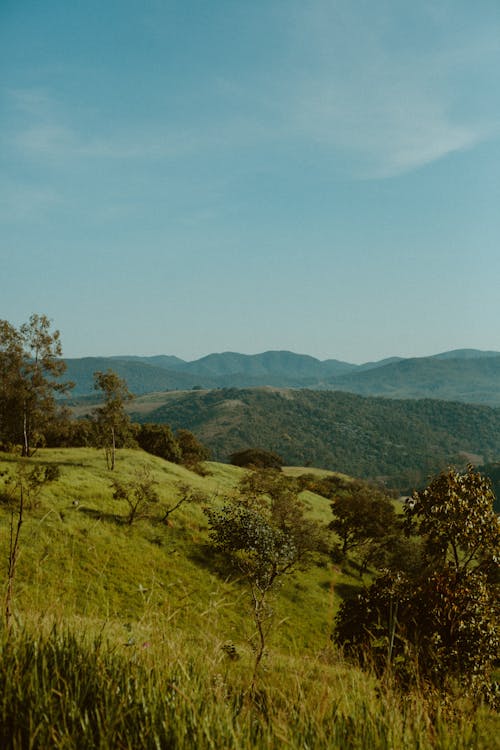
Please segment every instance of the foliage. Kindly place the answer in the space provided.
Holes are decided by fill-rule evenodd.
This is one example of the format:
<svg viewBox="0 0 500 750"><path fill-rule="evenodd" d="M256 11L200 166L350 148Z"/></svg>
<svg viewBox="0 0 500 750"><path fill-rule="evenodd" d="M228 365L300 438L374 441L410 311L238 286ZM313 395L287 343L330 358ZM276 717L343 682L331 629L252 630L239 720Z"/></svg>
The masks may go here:
<svg viewBox="0 0 500 750"><path fill-rule="evenodd" d="M440 473L424 490L414 493L413 497L405 503L406 527L407 533L419 535L424 541L424 553L429 564L433 566L450 564L457 574L476 566L497 565L500 561L500 525L499 520L493 509L494 497L490 481L469 465L466 472L462 474L452 469Z"/></svg>
<svg viewBox="0 0 500 750"><path fill-rule="evenodd" d="M57 411L55 394L67 391L73 384L59 381L67 366L61 358L62 351L59 330L51 331L49 319L44 315L33 314L27 323L22 324L18 330L6 320L0 320L0 442L9 442L22 445L23 456L30 456L34 448L43 442L44 431L55 418Z"/></svg>
<svg viewBox="0 0 500 750"><path fill-rule="evenodd" d="M171 462L178 463L180 462L182 455L181 449L170 428L168 425L163 425L146 423L140 425L136 435L136 439L140 447L147 452Z"/></svg>
<svg viewBox="0 0 500 750"><path fill-rule="evenodd" d="M196 437L193 433L186 429L179 429L176 433L176 438L181 454L181 463L188 467L195 467L201 462L209 459L210 455L210 451Z"/></svg>
<svg viewBox="0 0 500 750"><path fill-rule="evenodd" d="M495 747L497 718L490 713L456 709L452 715L431 708L428 695L410 693L403 701L371 677L339 662L331 664L316 658L314 666L298 655L293 658L276 658L270 663L267 678L253 701L248 699L241 676L240 662L230 660L208 640L204 649L193 650L191 642L160 646L152 640L125 647L118 639L109 640L110 633L97 635L66 626L53 628L49 633L25 630L0 639L0 746L6 750L24 748L61 750L103 748L154 750L158 748L248 750L252 748L282 749L325 748L340 750L415 748L422 750L490 750Z"/></svg>
<svg viewBox="0 0 500 750"><path fill-rule="evenodd" d="M271 451L267 451L261 448L249 448L242 451L235 452L229 456L230 463L234 465L242 467L257 468L261 469L268 468L280 469L284 462L281 456Z"/></svg>
<svg viewBox="0 0 500 750"><path fill-rule="evenodd" d="M390 665L404 685L418 678L426 681L445 691L453 681L461 680L473 694L489 694L492 668L499 654L500 644L496 585L488 579L487 573L498 561L500 554L499 521L492 509L492 494L489 482L469 466L465 475L451 469L435 478L425 490L416 493L405 503L407 533L417 534L422 541L422 563L419 569L406 574L398 571L388 572L375 581L369 588L342 605L337 618L336 641L359 658L372 660L380 670Z"/></svg>
<svg viewBox="0 0 500 750"><path fill-rule="evenodd" d="M105 450L106 462L109 469L114 471L115 465L116 448L125 444L130 436L130 418L125 411L124 403L134 398L128 389L126 382L111 370L104 372L96 371L95 376L95 389L101 391L104 397L104 404L93 411L99 439Z"/></svg>
<svg viewBox="0 0 500 750"><path fill-rule="evenodd" d="M386 543L391 533L395 532L397 523L394 508L391 501L387 495L365 483L357 481L349 482L339 480L337 492L332 497L331 507L334 518L330 523L330 527L340 537L340 549L344 556L354 549L364 547L369 557L375 555L377 548Z"/></svg>
<svg viewBox="0 0 500 750"><path fill-rule="evenodd" d="M113 493L114 500L122 500L126 502L129 508L127 522L130 526L134 521L148 516L151 506L159 502L159 496L156 488L158 483L154 479L148 469L145 466L133 479L126 482L122 480L115 479L112 483Z"/></svg>
<svg viewBox="0 0 500 750"><path fill-rule="evenodd" d="M271 626L272 612L268 603L268 597L283 576L311 563L315 553L324 549L324 539L320 525L306 517L304 504L298 496L298 486L295 482L272 470L263 470L248 475L240 482L239 497L235 500L228 499L221 508L207 508L205 512L208 518L211 540L217 550L225 554L233 564L235 570L243 575L251 590L253 615L258 635L258 643L252 681L253 689L259 665L265 650L266 640Z"/></svg>
<svg viewBox="0 0 500 750"><path fill-rule="evenodd" d="M168 393L164 405L134 417L139 420L170 424L174 431L182 427L193 431L201 441L209 447L215 460L226 461L231 454L253 445L280 454L287 465L321 467L361 478L379 479L402 494L408 494L425 485L427 478L449 464L462 465L465 454L480 454L485 461L497 459L500 440L500 410L487 407L433 400L395 400L360 396L348 393L293 390L279 392L257 389L223 389L206 392Z"/></svg>

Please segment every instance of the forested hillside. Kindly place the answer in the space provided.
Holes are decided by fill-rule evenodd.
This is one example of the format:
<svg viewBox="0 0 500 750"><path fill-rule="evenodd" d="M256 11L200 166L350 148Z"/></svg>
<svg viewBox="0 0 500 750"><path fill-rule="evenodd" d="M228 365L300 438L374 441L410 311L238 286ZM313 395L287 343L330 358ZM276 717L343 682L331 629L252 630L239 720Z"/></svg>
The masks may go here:
<svg viewBox="0 0 500 750"><path fill-rule="evenodd" d="M347 393L304 390L240 389L224 389L210 391L168 394L163 405L148 411L147 402L131 404L135 420L169 423L174 429L185 427L193 431L212 451L214 458L225 461L231 453L254 445L280 453L289 464L314 465L362 477L383 478L392 486L403 489L424 480L433 472L451 464L497 460L500 442L500 411L493 408L433 400L392 400L380 398L367 398Z"/></svg>

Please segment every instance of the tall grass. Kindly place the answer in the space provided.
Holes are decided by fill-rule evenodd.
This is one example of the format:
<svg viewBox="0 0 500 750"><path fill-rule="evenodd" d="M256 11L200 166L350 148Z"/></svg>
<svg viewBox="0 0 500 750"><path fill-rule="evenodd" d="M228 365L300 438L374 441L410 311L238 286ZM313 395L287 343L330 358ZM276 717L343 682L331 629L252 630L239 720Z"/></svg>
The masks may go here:
<svg viewBox="0 0 500 750"><path fill-rule="evenodd" d="M277 622L255 692L249 693L253 659L251 648L252 622L243 586L219 576L207 556L205 516L199 507L180 508L168 526L148 519L128 527L120 521L127 510L114 500L103 456L92 449L41 450L31 462L56 463L62 474L25 518L13 600L13 628L0 631L0 750L160 748L218 749L281 748L364 750L416 748L423 750L492 750L497 740L496 717L487 710L463 705L453 713L423 694L399 695L370 674L344 663L328 639L342 588L360 584L328 565L298 574L285 583L274 604ZM119 451L116 475L127 478L146 463L160 483L162 498L168 504L180 481L206 493L208 499L232 489L243 472L235 467L211 464L212 476L201 477L138 451ZM0 555L7 560L10 508L0 503ZM0 472L14 473L17 457L0 456ZM329 520L329 504L319 500L313 515ZM0 594L4 594L6 572L1 569Z"/></svg>
<svg viewBox="0 0 500 750"><path fill-rule="evenodd" d="M202 748L328 748L332 750L353 750L411 748L452 750L489 749L495 747L496 736L494 722L478 712L456 717L431 713L423 696L412 695L402 699L379 685L374 678L338 661L330 665L323 660L290 658L274 661L258 690L251 694L247 691L247 673L240 663L231 660L222 650L208 654L192 653L185 647L166 642L150 649L117 647L101 638L78 637L71 631L54 629L42 635L23 630L0 638L0 746L6 750L35 749L145 748Z"/></svg>

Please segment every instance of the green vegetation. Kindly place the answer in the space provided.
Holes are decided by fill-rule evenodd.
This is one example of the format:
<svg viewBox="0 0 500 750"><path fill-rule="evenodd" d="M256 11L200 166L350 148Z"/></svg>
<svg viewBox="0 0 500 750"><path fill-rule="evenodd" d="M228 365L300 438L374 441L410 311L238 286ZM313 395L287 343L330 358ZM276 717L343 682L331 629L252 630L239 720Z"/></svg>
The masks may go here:
<svg viewBox="0 0 500 750"><path fill-rule="evenodd" d="M283 748L490 748L495 737L493 668L498 657L498 568L500 533L489 482L471 468L464 474L449 469L403 505L383 489L387 474L378 485L333 472L282 466L274 448L286 444L290 455L297 455L299 435L312 438L312 456L322 445L340 459L350 450L368 476L385 467L405 428L409 435L401 455L428 441L413 463L397 464L404 477L444 458L431 440L460 457L479 447L487 460L493 456L499 416L492 410L463 411L458 404L386 407L386 403L342 394L255 391L199 392L167 399L179 419L182 411L211 426L216 446L219 429L236 441L257 436L265 448L237 451L233 460L253 470L207 461L210 451L185 425L174 420L175 436L168 424L133 424L124 404L131 398L125 380L112 370L94 372L94 382L103 397L87 418L76 421L58 409L53 395L67 387L58 380L63 370L58 332L52 333L46 316L33 316L20 330L0 321L0 439L0 549L4 549L3 607L0 622L0 746L7 748ZM372 450L383 424L384 441L379 452ZM106 465L95 448L73 445L105 447Z"/></svg>
<svg viewBox="0 0 500 750"><path fill-rule="evenodd" d="M449 692L452 684L459 684L477 699L482 694L495 704L500 699L492 685L492 670L499 655L500 639L498 628L498 562L500 558L500 522L493 510L493 493L488 481L470 466L464 475L451 469L438 475L428 487L405 502L406 532L422 538L422 563L412 576L401 570L383 574L358 596L343 603L337 619L336 640L363 662L369 658L379 671L387 670L406 687L416 682L436 688L441 692Z"/></svg>
<svg viewBox="0 0 500 750"><path fill-rule="evenodd" d="M414 400L400 401L378 398L366 398L346 393L330 392L258 389L225 389L212 391L165 394L163 406L158 407L158 395L148 411L142 401L131 403L131 410L134 420L169 424L174 430L182 427L191 430L211 451L216 460L227 460L230 455L256 445L267 451L277 452L290 465L313 465L363 478L379 479L402 492L409 492L425 483L431 475L450 465L463 466L469 461L477 462L497 460L500 441L500 411L493 408L432 400Z"/></svg>
<svg viewBox="0 0 500 750"><path fill-rule="evenodd" d="M28 321L17 329L6 320L0 320L0 444L21 444L23 456L30 456L32 452L43 440L43 430L55 418L57 410L55 398L55 394L65 392L72 384L60 382L60 378L67 367L60 358L62 353L59 331L50 332L50 320L46 316L33 314Z"/></svg>
<svg viewBox="0 0 500 750"><path fill-rule="evenodd" d="M254 691L250 690L255 659L251 601L247 597L245 583L223 568L211 551L204 508L222 509L234 497L246 472L236 467L211 463L206 477L138 450L118 449L113 479L133 483L144 469L157 484L158 503L153 503L145 517L128 525L129 506L123 498L114 497L110 475L96 449L42 449L30 460L2 453L0 467L4 482L15 475L19 468L57 467L60 476L41 487L37 501L25 515L12 602L12 628L0 638L0 744L5 748L26 746L28 735L35 747L274 747L385 748L418 746L425 748L490 748L495 734L495 717L488 708L466 702L450 714L438 698L412 689L404 698L388 684L383 687L374 675L348 665L330 643L333 619L343 596L359 587L358 577L327 562L285 577L273 605L276 627L263 657ZM308 514L326 527L332 518L329 499L305 490L300 497L312 507ZM16 494L0 504L0 540L4 550ZM186 493L186 486L198 495L197 503L183 504L165 523L163 511ZM251 476L247 494L262 497L258 473Z"/></svg>

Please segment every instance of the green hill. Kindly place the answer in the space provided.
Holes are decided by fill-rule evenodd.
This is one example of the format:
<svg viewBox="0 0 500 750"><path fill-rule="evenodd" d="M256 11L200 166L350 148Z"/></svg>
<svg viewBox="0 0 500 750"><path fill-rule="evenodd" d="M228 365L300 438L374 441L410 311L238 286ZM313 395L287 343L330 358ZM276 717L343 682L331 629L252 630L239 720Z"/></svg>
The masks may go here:
<svg viewBox="0 0 500 750"><path fill-rule="evenodd" d="M473 356L466 350L453 356L440 355L433 357L402 360L366 370L358 370L326 380L324 386L362 395L383 396L393 398L430 398L459 401L469 403L479 403L500 406L500 356L494 353L483 353L484 356Z"/></svg>
<svg viewBox="0 0 500 750"><path fill-rule="evenodd" d="M462 465L468 460L478 463L497 460L500 452L500 411L489 407L433 400L394 400L379 398L366 398L348 393L305 390L241 389L223 389L210 391L149 395L130 404L135 420L169 423L174 429L185 427L193 431L212 451L214 458L226 461L231 453L250 447L259 447L277 452L290 464L319 466L356 476L385 479L391 485L402 489L426 479L430 474L450 464Z"/></svg>
<svg viewBox="0 0 500 750"><path fill-rule="evenodd" d="M102 452L92 449L44 449L22 462L14 454L0 454L0 535L5 583L13 505L8 498L6 479L17 476L20 464L29 469L45 464L59 469L59 477L45 487L38 498L28 497L12 600L13 622L9 632L0 621L0 745L7 750L25 747L65 749L89 748L161 748L249 750L253 748L369 748L419 747L425 750L467 749L488 750L495 745L495 714L482 706L446 713L418 692L400 697L371 673L347 663L330 642L333 619L341 598L357 590L361 581L326 560L321 564L286 578L273 603L275 624L255 691L248 692L254 658L249 593L241 581L222 569L207 543L207 520L199 504L184 505L165 522L156 505L151 517L126 525L127 506L112 496L111 478L127 481L146 468L158 483L161 504L172 505L181 485L200 492L208 505L220 503L242 477L243 469L211 462L205 465L211 474L203 477L137 450L119 450L115 473L107 470ZM312 493L303 493L311 515L327 524L331 517L328 500Z"/></svg>

